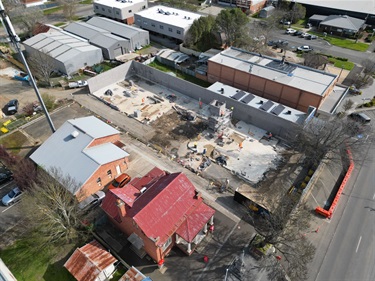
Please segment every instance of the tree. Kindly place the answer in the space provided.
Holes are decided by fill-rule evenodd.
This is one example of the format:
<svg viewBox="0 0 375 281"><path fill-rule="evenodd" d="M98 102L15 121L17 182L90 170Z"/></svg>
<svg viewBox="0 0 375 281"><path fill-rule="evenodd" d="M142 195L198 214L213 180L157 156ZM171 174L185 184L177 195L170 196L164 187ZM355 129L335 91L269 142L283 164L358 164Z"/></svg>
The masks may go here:
<svg viewBox="0 0 375 281"><path fill-rule="evenodd" d="M348 111L348 110L352 109L352 108L354 104L354 102L350 99L346 99L343 105L343 107L344 111Z"/></svg>
<svg viewBox="0 0 375 281"><path fill-rule="evenodd" d="M67 20L72 21L74 18L76 10L77 5L79 1L77 0L58 0L58 2L63 8L63 13L65 17Z"/></svg>
<svg viewBox="0 0 375 281"><path fill-rule="evenodd" d="M326 56L324 56L320 54L312 52L307 53L303 54L304 61L303 65L317 69L322 68L324 69L326 64L329 62L329 61Z"/></svg>
<svg viewBox="0 0 375 281"><path fill-rule="evenodd" d="M278 262L274 255L264 256L260 262L259 267L265 269L268 273L269 280L278 280L286 274L294 280L302 280L306 279L308 271L307 267L309 263L313 258L315 253L315 247L306 239L305 234L309 231L310 225L311 213L310 209L303 204L293 210L295 203L288 197L284 197L278 208L272 214L260 216L254 213L249 213L250 220L257 233L264 237L264 244L272 244L278 252L277 255L283 258L282 263Z"/></svg>
<svg viewBox="0 0 375 281"><path fill-rule="evenodd" d="M224 9L217 15L216 20L216 28L218 32L223 33L225 38L225 42L227 46L239 46L236 44L239 44L246 33L247 24L249 20L245 14L239 9L235 8L236 9Z"/></svg>
<svg viewBox="0 0 375 281"><path fill-rule="evenodd" d="M27 59L33 74L38 78L39 82L40 82L44 85L50 86L50 78L52 73L55 69L55 65L51 57L47 54L42 51L35 51L31 53L31 54Z"/></svg>
<svg viewBox="0 0 375 281"><path fill-rule="evenodd" d="M363 140L355 137L359 134L367 134L372 137L372 134L368 126L358 126L358 123L349 119L345 118L334 117L332 120L323 120L314 118L302 127L297 134L290 139L292 147L304 154L304 163L307 168L318 165L322 160L337 159L341 160L346 147L350 147L354 148L364 144Z"/></svg>
<svg viewBox="0 0 375 281"><path fill-rule="evenodd" d="M84 225L84 218L83 213L79 210L77 202L75 198L69 190L75 190L79 185L69 176L65 175L56 169L51 169L48 174L44 171L40 170L37 179L32 184L31 188L24 192L23 199L21 205L24 211L23 213L29 224L34 235L38 237L41 244L52 243L60 245L75 243L86 239L90 231L88 227Z"/></svg>
<svg viewBox="0 0 375 281"><path fill-rule="evenodd" d="M44 16L42 10L38 7L32 7L26 8L24 5L20 4L19 5L12 7L9 11L10 18L12 19L13 24L14 24L20 28L23 32L27 33L27 35L31 36L36 23L41 23L43 20Z"/></svg>
<svg viewBox="0 0 375 281"><path fill-rule="evenodd" d="M215 17L210 15L206 17L201 17L193 22L192 26L190 27L185 40L185 44L188 46L192 46L194 45L200 50L205 51L217 45L216 38L214 33L215 21Z"/></svg>
<svg viewBox="0 0 375 281"><path fill-rule="evenodd" d="M359 89L372 84L375 74L375 61L371 60L366 60L362 62L362 64L363 68L361 73L357 74L354 84L355 85L357 89Z"/></svg>
<svg viewBox="0 0 375 281"><path fill-rule="evenodd" d="M293 3L292 2L291 7L288 13L289 17L290 18L292 23L296 23L297 22L301 19L304 19L306 15L306 8L300 4L298 3Z"/></svg>

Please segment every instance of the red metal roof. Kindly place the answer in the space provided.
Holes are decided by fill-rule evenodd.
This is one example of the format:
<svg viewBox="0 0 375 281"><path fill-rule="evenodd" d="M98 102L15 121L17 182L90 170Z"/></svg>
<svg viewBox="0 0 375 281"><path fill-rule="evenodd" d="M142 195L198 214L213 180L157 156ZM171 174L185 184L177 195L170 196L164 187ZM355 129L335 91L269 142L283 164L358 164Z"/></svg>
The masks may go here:
<svg viewBox="0 0 375 281"><path fill-rule="evenodd" d="M134 220L147 237L155 239L159 237L158 244L163 245L167 239L176 232L181 225L190 215L189 222L192 226L186 228L188 233L183 237L191 237L199 226L203 227L210 217L209 215L215 211L206 205L201 203L202 199L196 197L195 187L183 173L166 174L166 173L157 168L153 168L145 177L140 179L136 182L131 181L131 186L130 184L120 189L113 189L108 192L103 202L102 207L105 212L114 219L118 214L116 200L122 196L128 201L129 194L126 190L129 185L131 189L130 193L134 193L133 187L140 189L147 186L147 190L132 201L132 206L126 205L126 215ZM198 207L206 213L201 215L194 212ZM180 233L184 233L182 229Z"/></svg>
<svg viewBox="0 0 375 281"><path fill-rule="evenodd" d="M139 190L132 185L131 184L127 184L126 187L122 188L111 189L111 192L124 202L129 206L132 207L134 202L139 195L141 194Z"/></svg>
<svg viewBox="0 0 375 281"><path fill-rule="evenodd" d="M201 201L198 207L192 208L192 212L188 215L186 219L177 230L176 233L183 238L186 242L192 242L198 233L214 214L215 210L210 207Z"/></svg>
<svg viewBox="0 0 375 281"><path fill-rule="evenodd" d="M79 281L94 281L100 273L115 262L117 261L106 249L95 240L91 242L80 248L77 248L72 255L64 265L65 268Z"/></svg>

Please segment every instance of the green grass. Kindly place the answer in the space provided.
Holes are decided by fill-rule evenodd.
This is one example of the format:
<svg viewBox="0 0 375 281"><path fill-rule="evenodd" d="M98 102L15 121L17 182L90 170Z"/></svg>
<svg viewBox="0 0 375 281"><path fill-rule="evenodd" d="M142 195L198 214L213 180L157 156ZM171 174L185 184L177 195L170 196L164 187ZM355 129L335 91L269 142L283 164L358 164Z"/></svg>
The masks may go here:
<svg viewBox="0 0 375 281"><path fill-rule="evenodd" d="M205 88L209 87L212 84L208 82L189 75L176 70L173 68L162 64L156 60L153 61L153 62L149 64L149 66L157 69L164 72L171 72L175 73L177 77L195 84Z"/></svg>
<svg viewBox="0 0 375 281"><path fill-rule="evenodd" d="M17 131L13 133L7 133L7 135L0 139L0 144L4 146L6 148L13 154L17 154L20 150L20 149L27 141L27 139L25 135L18 131ZM12 122L7 128L10 130L11 130L11 126L16 122Z"/></svg>
<svg viewBox="0 0 375 281"><path fill-rule="evenodd" d="M42 249L43 250L33 248L33 242L25 239L21 239L11 246L1 251L0 255L4 262L10 269L17 279L19 281L74 281L75 279L63 266L64 263L67 257L62 258L60 261L52 261L55 254L60 250L49 245ZM70 252L75 249L71 247Z"/></svg>
<svg viewBox="0 0 375 281"><path fill-rule="evenodd" d="M360 42L355 43L355 40L337 37L328 35L324 37L323 33L309 31L308 33L314 34L320 37L328 42L333 45L340 47L358 51L364 52L368 49L369 45L369 44L364 43Z"/></svg>
<svg viewBox="0 0 375 281"><path fill-rule="evenodd" d="M50 9L43 10L43 14L45 15L49 15L60 11L61 9L62 11L62 7L59 6L59 7L50 8Z"/></svg>
<svg viewBox="0 0 375 281"><path fill-rule="evenodd" d="M80 1L79 4L91 4L94 2L91 0L82 0L84 1Z"/></svg>
<svg viewBox="0 0 375 281"><path fill-rule="evenodd" d="M54 25L54 26L59 27L67 24L65 23L67 22L59 22L55 24Z"/></svg>
<svg viewBox="0 0 375 281"><path fill-rule="evenodd" d="M335 67L342 68L346 70L352 70L354 67L354 63L349 61L343 61L336 58L328 58L330 62L334 64Z"/></svg>

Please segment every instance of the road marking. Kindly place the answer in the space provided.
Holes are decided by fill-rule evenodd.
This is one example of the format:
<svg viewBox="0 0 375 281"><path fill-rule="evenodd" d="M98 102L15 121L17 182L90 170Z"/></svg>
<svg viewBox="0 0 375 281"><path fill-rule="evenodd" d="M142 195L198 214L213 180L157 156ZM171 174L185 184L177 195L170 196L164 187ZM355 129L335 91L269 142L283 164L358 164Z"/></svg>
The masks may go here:
<svg viewBox="0 0 375 281"><path fill-rule="evenodd" d="M374 200L375 198L375 192L372 199Z"/></svg>
<svg viewBox="0 0 375 281"><path fill-rule="evenodd" d="M3 213L13 207L17 205L19 202L18 202L16 203L15 203L12 205L3 210L2 213Z"/></svg>
<svg viewBox="0 0 375 281"><path fill-rule="evenodd" d="M356 251L357 253L361 242L362 236L361 236L358 242L357 249L356 247Z"/></svg>

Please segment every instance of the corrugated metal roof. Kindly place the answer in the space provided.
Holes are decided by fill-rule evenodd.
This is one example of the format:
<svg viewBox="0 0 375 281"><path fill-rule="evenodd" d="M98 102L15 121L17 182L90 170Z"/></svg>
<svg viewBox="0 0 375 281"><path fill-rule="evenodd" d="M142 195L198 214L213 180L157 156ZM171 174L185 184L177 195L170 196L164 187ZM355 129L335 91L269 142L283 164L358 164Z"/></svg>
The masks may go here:
<svg viewBox="0 0 375 281"><path fill-rule="evenodd" d="M79 185L84 184L101 165L105 163L105 160L118 159L125 157L129 154L112 144L97 147L86 148L96 139L120 133L118 131L93 116L86 117L69 120L66 122L34 152L30 157L32 160L47 171L53 168L59 169L63 174L68 175ZM76 186L74 190L70 190L74 195L81 186ZM78 133L75 137L71 136L74 131ZM105 157L105 154L108 148L109 153ZM98 155L92 153L96 151Z"/></svg>
<svg viewBox="0 0 375 281"><path fill-rule="evenodd" d="M331 26L339 28L357 31L360 29L365 22L365 20L360 19L351 17L346 15L330 15L325 18L320 24L323 25Z"/></svg>
<svg viewBox="0 0 375 281"><path fill-rule="evenodd" d="M155 181L154 180L145 185L147 187L146 191L136 198L132 207L127 209L127 216L132 218L142 230L148 238L157 239L159 245L164 244L167 239L176 232L176 231L189 215L199 204L202 199L196 197L195 188L183 172L163 175ZM116 203L117 198L116 194L125 194L126 186L115 193L111 189L104 200L102 207L105 212L113 217L118 215ZM190 230L190 234L194 232L197 226L196 220L204 217L194 214L189 221L195 226ZM205 219L202 225L208 221Z"/></svg>
<svg viewBox="0 0 375 281"><path fill-rule="evenodd" d="M108 33L107 31L98 27L94 26L91 25L85 22L73 22L63 29L66 31L74 34L88 40L92 38L98 34L99 33Z"/></svg>
<svg viewBox="0 0 375 281"><path fill-rule="evenodd" d="M103 270L110 266L118 260L110 254L106 249L95 240L91 242L80 248L77 248L75 251L64 265L65 268L79 281L94 281Z"/></svg>
<svg viewBox="0 0 375 281"><path fill-rule="evenodd" d="M186 219L177 230L176 233L186 241L188 242L192 242L196 236L202 229L203 227L215 213L215 210L210 207L203 202L199 202L198 206L196 208L192 208L191 212L186 218Z"/></svg>
<svg viewBox="0 0 375 281"><path fill-rule="evenodd" d="M99 27L108 31L113 34L127 39L131 39L133 37L138 35L139 33L143 33L147 32L147 31L127 25L126 24L117 22L113 20L101 17L94 17L87 21L88 24Z"/></svg>
<svg viewBox="0 0 375 281"><path fill-rule="evenodd" d="M147 277L143 274L136 268L132 266L119 280L120 281L144 281L148 280L151 281L151 279Z"/></svg>

